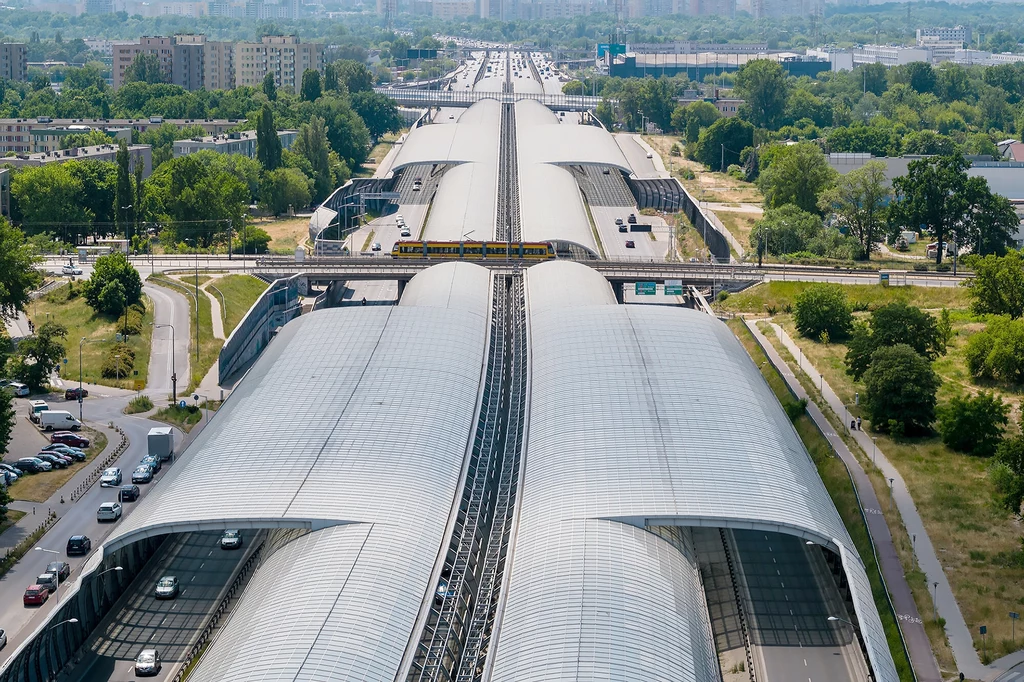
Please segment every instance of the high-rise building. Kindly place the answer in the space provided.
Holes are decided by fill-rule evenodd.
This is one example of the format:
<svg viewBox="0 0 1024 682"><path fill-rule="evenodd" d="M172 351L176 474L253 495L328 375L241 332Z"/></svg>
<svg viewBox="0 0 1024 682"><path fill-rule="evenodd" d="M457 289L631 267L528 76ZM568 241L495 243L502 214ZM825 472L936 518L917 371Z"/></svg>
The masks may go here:
<svg viewBox="0 0 1024 682"><path fill-rule="evenodd" d="M27 68L27 46L22 43L4 43L0 45L0 78L15 81L25 81L27 78L26 74Z"/></svg>
<svg viewBox="0 0 1024 682"><path fill-rule="evenodd" d="M125 72L139 54L151 54L158 58L161 69L167 79L171 81L174 52L173 38L161 36L143 36L137 42L125 43L114 43L112 47L112 70L113 88L118 89L124 82Z"/></svg>
<svg viewBox="0 0 1024 682"><path fill-rule="evenodd" d="M207 90L232 89L235 83L235 44L230 42L208 41L205 45L205 68L204 85Z"/></svg>
<svg viewBox="0 0 1024 682"><path fill-rule="evenodd" d="M921 46L923 38L932 38L941 41L957 42L962 43L961 47L970 43L972 39L972 31L970 26L963 26L959 25L954 27L936 27L920 28L916 30L917 43Z"/></svg>
<svg viewBox="0 0 1024 682"><path fill-rule="evenodd" d="M239 42L235 46L235 86L260 85L267 73L273 73L276 85L296 91L301 82L302 74L307 68L323 72L323 44L300 43L296 36L269 36L263 36L260 43Z"/></svg>
<svg viewBox="0 0 1024 682"><path fill-rule="evenodd" d="M172 67L171 72L173 84L178 85L190 91L202 89L205 85L205 76L206 70L205 59L206 35L178 35L174 36Z"/></svg>

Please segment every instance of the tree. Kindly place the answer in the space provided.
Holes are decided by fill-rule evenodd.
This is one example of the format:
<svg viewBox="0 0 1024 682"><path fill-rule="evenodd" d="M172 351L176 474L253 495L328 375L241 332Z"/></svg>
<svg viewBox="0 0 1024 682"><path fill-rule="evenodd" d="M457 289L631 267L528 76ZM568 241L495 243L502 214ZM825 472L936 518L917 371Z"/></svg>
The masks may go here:
<svg viewBox="0 0 1024 682"><path fill-rule="evenodd" d="M284 213L290 209L300 209L310 204L309 178L299 170L294 168L280 168L265 173L261 185L261 205L276 215Z"/></svg>
<svg viewBox="0 0 1024 682"><path fill-rule="evenodd" d="M97 259L89 279L84 283L83 292L86 301L94 310L111 315L121 315L126 307L140 301L142 292L142 281L138 272L123 253L115 252ZM113 298L117 294L119 299Z"/></svg>
<svg viewBox="0 0 1024 682"><path fill-rule="evenodd" d="M689 131L691 125L697 127L691 142L696 142L700 129L709 126L722 117L717 108L709 102L701 100L684 106L680 105L676 106L672 113L671 120L671 129L680 132Z"/></svg>
<svg viewBox="0 0 1024 682"><path fill-rule="evenodd" d="M792 203L802 210L809 212L818 212L818 195L833 185L839 174L830 167L826 158L817 145L811 142L802 142L795 145L781 146L774 149L767 167L762 169L757 181L758 186L765 197L765 202L768 207L778 207ZM762 161L769 155L764 154Z"/></svg>
<svg viewBox="0 0 1024 682"><path fill-rule="evenodd" d="M897 436L927 433L935 417L936 395L940 382L929 361L907 344L879 347L873 354L869 368L864 374L865 392L865 405L874 430L892 433Z"/></svg>
<svg viewBox="0 0 1024 682"><path fill-rule="evenodd" d="M16 414L14 406L14 398L13 391L5 387L0 390L0 453L6 452L16 423Z"/></svg>
<svg viewBox="0 0 1024 682"><path fill-rule="evenodd" d="M298 136L291 149L293 153L300 154L309 161L314 185L312 198L314 202L321 202L328 196L334 187L334 182L330 164L330 151L324 119L314 115L308 124L301 125L298 132Z"/></svg>
<svg viewBox="0 0 1024 682"><path fill-rule="evenodd" d="M1007 253L1007 247L1012 246L1014 242L1013 236L1020 227L1020 220L1013 206L1008 199L990 191L987 181L981 177L968 178L968 191L969 203L966 223L958 236L958 244L971 244L973 248L972 253L981 256L992 254L999 256Z"/></svg>
<svg viewBox="0 0 1024 682"><path fill-rule="evenodd" d="M101 130L91 129L85 133L75 133L62 137L60 141L60 149L66 149L106 144L111 143L111 137Z"/></svg>
<svg viewBox="0 0 1024 682"><path fill-rule="evenodd" d="M816 340L820 338L822 332L826 332L831 340L842 340L848 335L852 326L852 312L843 289L839 285L829 284L812 284L796 297L794 312L795 322L798 332L803 336Z"/></svg>
<svg viewBox="0 0 1024 682"><path fill-rule="evenodd" d="M768 209L761 220L757 221L750 235L750 243L758 252L759 258L765 253L780 255L806 250L808 242L822 230L823 226L821 219L818 215L804 211L792 204L787 204L781 207Z"/></svg>
<svg viewBox="0 0 1024 682"><path fill-rule="evenodd" d="M324 119L327 129L327 136L332 148L350 168L360 167L367 157L370 145L369 131L363 121L351 107L346 99L334 97L323 97L315 103L313 113Z"/></svg>
<svg viewBox="0 0 1024 682"><path fill-rule="evenodd" d="M161 67L159 58L155 55L140 52L125 70L124 79L125 83L139 82L151 84L164 83L169 82Z"/></svg>
<svg viewBox="0 0 1024 682"><path fill-rule="evenodd" d="M274 73L270 71L268 71L263 78L262 89L267 98L271 102L277 101L277 91Z"/></svg>
<svg viewBox="0 0 1024 682"><path fill-rule="evenodd" d="M11 181L12 217L21 222L22 229L28 234L48 233L61 235L63 241L75 240L78 235L88 232L86 226L94 218L85 207L85 197L81 180L75 177L67 163L22 168L14 173Z"/></svg>
<svg viewBox="0 0 1024 682"><path fill-rule="evenodd" d="M234 242L233 248L236 253L259 254L267 253L269 243L272 238L267 232L254 226L249 226L238 235Z"/></svg>
<svg viewBox="0 0 1024 682"><path fill-rule="evenodd" d="M389 132L397 133L402 129L404 122L394 101L386 95L370 91L360 91L350 96L351 106L363 121L373 141L377 141L385 134Z"/></svg>
<svg viewBox="0 0 1024 682"><path fill-rule="evenodd" d="M610 133L613 130L615 121L614 115L614 111L608 99L602 98L595 109L595 116Z"/></svg>
<svg viewBox="0 0 1024 682"><path fill-rule="evenodd" d="M1006 508L1015 513L1020 513L1022 503L1024 503L1024 435L1019 435L1015 437L1003 439L999 444L996 451L996 463L990 470L990 475L996 488L1003 496L1003 504Z"/></svg>
<svg viewBox="0 0 1024 682"><path fill-rule="evenodd" d="M302 101L312 102L319 98L322 94L321 75L316 69L306 69L302 75L300 94Z"/></svg>
<svg viewBox="0 0 1024 682"><path fill-rule="evenodd" d="M42 283L42 273L34 266L42 260L34 255L22 232L12 226L8 220L0 217L0 330L4 323L13 319L19 311L24 309L30 299L28 294Z"/></svg>
<svg viewBox="0 0 1024 682"><path fill-rule="evenodd" d="M965 194L967 161L960 155L952 155L921 159L909 162L907 175L893 179L894 200L890 206L890 222L894 227L918 231L922 226L930 231L941 246L956 227L964 221L968 206L968 198ZM940 264L945 250L940 247L937 251L936 262Z"/></svg>
<svg viewBox="0 0 1024 682"><path fill-rule="evenodd" d="M846 358L847 372L858 381L867 370L874 351L881 347L902 344L908 345L925 358L933 360L945 352L945 343L934 317L917 308L900 301L883 305L871 313L868 323L856 326L849 340Z"/></svg>
<svg viewBox="0 0 1024 682"><path fill-rule="evenodd" d="M995 454L1005 428L1008 423L1009 406L996 395L987 392L983 392L973 397L954 396L939 412L938 426L943 442L953 450L984 457L990 457Z"/></svg>
<svg viewBox="0 0 1024 682"><path fill-rule="evenodd" d="M146 184L145 197L148 209L155 218L165 223L160 240L168 245L186 241L193 245L204 247L221 240L229 228L237 232L244 224L243 216L251 198L249 187L235 175L214 164L204 162L202 154L194 154L169 160L155 171Z"/></svg>
<svg viewBox="0 0 1024 682"><path fill-rule="evenodd" d="M835 214L837 227L844 228L857 239L861 247L861 258L865 259L869 258L885 220L886 210L890 195L889 184L885 174L885 163L878 161L871 161L863 166L837 178L836 185L823 191L819 199L819 209Z"/></svg>
<svg viewBox="0 0 1024 682"><path fill-rule="evenodd" d="M912 89L919 93L935 93L937 80L934 68L926 62L912 62L907 64L895 66L890 70L889 77L890 83L901 83L909 85Z"/></svg>
<svg viewBox="0 0 1024 682"><path fill-rule="evenodd" d="M1013 319L1024 317L1024 258L1019 251L1010 251L1003 256L987 255L981 258L972 258L970 262L976 275L963 284L969 289L972 300L972 312L979 315L989 314L1006 315Z"/></svg>
<svg viewBox="0 0 1024 682"><path fill-rule="evenodd" d="M281 166L282 145L276 129L273 112L269 104L264 104L256 121L257 143L257 158L265 170L271 171Z"/></svg>
<svg viewBox="0 0 1024 682"><path fill-rule="evenodd" d="M343 85L350 94L358 92L371 91L373 86L374 81L373 76L363 63L352 60L340 60L334 63L337 80L339 86Z"/></svg>
<svg viewBox="0 0 1024 682"><path fill-rule="evenodd" d="M701 131L694 147L693 155L695 159L712 170L724 172L729 165L739 163L741 150L753 145L753 137L754 127L749 123L738 118L720 118L710 126Z"/></svg>
<svg viewBox="0 0 1024 682"><path fill-rule="evenodd" d="M738 97L745 100L741 114L745 120L760 128L775 130L781 125L788 96L789 85L787 77L779 62L763 59L757 59L745 63L735 74L735 90Z"/></svg>
<svg viewBox="0 0 1024 682"><path fill-rule="evenodd" d="M974 379L986 379L1009 384L1024 384L1024 320L1018 319L1013 320L1003 317L997 317L990 322L983 331L977 332L969 337L964 353L968 370Z"/></svg>
<svg viewBox="0 0 1024 682"><path fill-rule="evenodd" d="M123 233L130 244L133 237L136 205L132 184L132 178L129 163L130 159L126 143L122 139L116 157L117 175L115 204L114 208L117 219L117 227L119 232Z"/></svg>
<svg viewBox="0 0 1024 682"><path fill-rule="evenodd" d="M60 323L51 321L39 326L34 336L22 339L11 362L11 375L34 389L40 388L47 384L53 372L57 369L65 355L64 339L68 336L66 327Z"/></svg>

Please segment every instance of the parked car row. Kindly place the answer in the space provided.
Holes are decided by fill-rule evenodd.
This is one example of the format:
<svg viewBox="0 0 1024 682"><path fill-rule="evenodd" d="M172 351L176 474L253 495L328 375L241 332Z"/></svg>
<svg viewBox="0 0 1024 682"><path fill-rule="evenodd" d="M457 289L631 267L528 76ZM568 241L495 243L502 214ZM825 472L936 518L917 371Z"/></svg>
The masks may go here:
<svg viewBox="0 0 1024 682"><path fill-rule="evenodd" d="M88 448L90 441L86 438L70 432L57 432L51 436L51 443L40 450L35 456L23 457L12 463L0 463L0 475L6 485L10 485L23 475L31 473L40 473L53 470L66 468L77 462L84 462L87 457L84 448Z"/></svg>

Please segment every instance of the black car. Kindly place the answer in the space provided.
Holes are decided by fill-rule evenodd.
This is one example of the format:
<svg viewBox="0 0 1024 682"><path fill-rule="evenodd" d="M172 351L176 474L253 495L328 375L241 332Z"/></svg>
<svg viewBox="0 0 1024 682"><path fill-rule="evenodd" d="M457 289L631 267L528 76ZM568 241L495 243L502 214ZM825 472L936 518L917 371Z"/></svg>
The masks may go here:
<svg viewBox="0 0 1024 682"><path fill-rule="evenodd" d="M91 541L86 535L73 535L68 541L66 549L67 556L83 555L88 554L91 550Z"/></svg>
<svg viewBox="0 0 1024 682"><path fill-rule="evenodd" d="M51 443L41 449L44 452L51 452L69 456L78 461L85 461L86 457L85 452L80 449L61 443Z"/></svg>
<svg viewBox="0 0 1024 682"><path fill-rule="evenodd" d="M140 496L140 489L137 485L131 484L125 484L120 489L120 501L125 502L132 502L137 500Z"/></svg>
<svg viewBox="0 0 1024 682"><path fill-rule="evenodd" d="M637 219L636 215L631 213L627 218L627 222L631 224L635 224L637 223Z"/></svg>
<svg viewBox="0 0 1024 682"><path fill-rule="evenodd" d="M36 455L36 457L50 463L53 467L62 469L67 467L68 463L63 459L53 454L41 452Z"/></svg>
<svg viewBox="0 0 1024 682"><path fill-rule="evenodd" d="M49 562L46 568L46 573L53 573L57 575L62 583L68 579L71 571L70 566L67 562L59 561Z"/></svg>

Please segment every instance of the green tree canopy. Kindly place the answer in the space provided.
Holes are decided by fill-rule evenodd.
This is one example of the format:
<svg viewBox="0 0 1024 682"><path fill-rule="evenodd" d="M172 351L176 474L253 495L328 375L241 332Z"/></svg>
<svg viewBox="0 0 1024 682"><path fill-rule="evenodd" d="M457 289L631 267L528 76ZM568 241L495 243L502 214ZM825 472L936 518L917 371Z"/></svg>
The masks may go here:
<svg viewBox="0 0 1024 682"><path fill-rule="evenodd" d="M313 181L313 190L312 201L317 202L322 202L334 188L334 180L330 164L330 149L324 120L317 116L313 116L308 124L300 126L297 139L292 146L291 151L304 157L309 162Z"/></svg>
<svg viewBox="0 0 1024 682"><path fill-rule="evenodd" d="M387 133L392 132L397 133L403 128L404 122L394 101L389 96L371 91L356 92L350 97L352 107L363 121L373 141L378 140Z"/></svg>
<svg viewBox="0 0 1024 682"><path fill-rule="evenodd" d="M346 91L349 93L363 92L372 90L374 80L373 76L363 63L352 60L338 60L334 65L339 85L343 85Z"/></svg>
<svg viewBox="0 0 1024 682"><path fill-rule="evenodd" d="M848 351L846 357L847 373L859 380L868 369L873 354L879 347L906 344L928 360L933 360L945 352L945 344L934 317L900 300L880 307L872 312L867 323L857 325L848 342Z"/></svg>
<svg viewBox="0 0 1024 682"><path fill-rule="evenodd" d="M42 260L34 255L22 232L12 226L8 220L0 217L0 329L3 323L12 319L28 304L30 292L42 283L42 273L34 266Z"/></svg>
<svg viewBox="0 0 1024 682"><path fill-rule="evenodd" d="M969 373L976 379L992 380L1007 384L1024 384L1024 320L996 317L983 330L975 333L969 337L964 353Z"/></svg>
<svg viewBox="0 0 1024 682"><path fill-rule="evenodd" d="M300 94L301 100L311 102L315 101L322 95L321 75L316 69L306 69L302 75Z"/></svg>
<svg viewBox="0 0 1024 682"><path fill-rule="evenodd" d="M13 391L6 387L0 389L0 453L6 453L16 421L16 414L14 406L14 398Z"/></svg>
<svg viewBox="0 0 1024 682"><path fill-rule="evenodd" d="M735 74L735 90L738 97L745 100L741 113L742 117L757 127L774 130L782 125L789 92L789 81L779 62L763 59L756 59L745 63Z"/></svg>
<svg viewBox="0 0 1024 682"><path fill-rule="evenodd" d="M792 203L802 210L809 212L818 212L818 195L835 184L839 174L830 167L824 155L816 144L809 142L802 142L794 145L778 146L771 150L772 154L762 154L762 160L766 161L770 157L767 167L762 169L757 181L758 187L764 195L767 207L778 207Z"/></svg>
<svg viewBox="0 0 1024 682"><path fill-rule="evenodd" d="M19 221L26 234L50 233L61 236L63 241L75 241L79 235L89 232L87 225L92 221L93 215L86 209L83 182L71 172L70 163L21 168L14 173L11 181L12 217Z"/></svg>
<svg viewBox="0 0 1024 682"><path fill-rule="evenodd" d="M83 291L86 301L94 310L111 315L121 315L125 308L141 300L142 290L141 276L124 254L116 252L96 259L90 278L83 284ZM113 298L116 290L118 298Z"/></svg>
<svg viewBox="0 0 1024 682"><path fill-rule="evenodd" d="M794 317L797 330L801 335L817 341L823 332L827 332L830 340L843 340L850 332L852 325L852 311L846 295L841 286L833 284L812 284L797 296L794 308Z"/></svg>
<svg viewBox="0 0 1024 682"><path fill-rule="evenodd" d="M974 270L975 276L963 283L970 291L972 301L972 312L981 315L988 314L1005 315L1015 319L1024 316L1024 258L1019 251L1010 251L1003 256L989 255L979 258L971 258L969 262Z"/></svg>
<svg viewBox="0 0 1024 682"><path fill-rule="evenodd" d="M39 326L35 335L21 340L14 356L9 362L11 375L34 389L38 389L48 384L51 376L66 355L64 341L67 335L67 327L52 320Z"/></svg>
<svg viewBox="0 0 1024 682"><path fill-rule="evenodd" d="M298 210L308 205L311 197L309 184L309 180L306 175L296 168L281 168L266 172L261 182L261 205L276 215L280 215L291 209Z"/></svg>
<svg viewBox="0 0 1024 682"><path fill-rule="evenodd" d="M965 191L967 183L967 163L961 155L922 158L909 163L907 175L893 179L894 200L890 206L890 222L893 227L917 231L923 227L931 232L940 244L946 241L956 225L964 219L968 204L968 198ZM941 262L944 252L944 248L937 248L936 263Z"/></svg>
<svg viewBox="0 0 1024 682"><path fill-rule="evenodd" d="M126 69L124 75L124 83L140 82L152 84L162 83L166 83L168 79L162 69L158 56L140 52Z"/></svg>
<svg viewBox="0 0 1024 682"><path fill-rule="evenodd" d="M887 432L897 436L927 433L935 417L936 395L940 382L929 361L907 344L879 347L873 354L869 368L863 377L865 386L865 404L873 430Z"/></svg>
<svg viewBox="0 0 1024 682"><path fill-rule="evenodd" d="M282 145L277 131L273 112L269 104L264 104L256 120L257 146L257 159L266 171L271 171L281 166Z"/></svg>
<svg viewBox="0 0 1024 682"><path fill-rule="evenodd" d="M263 79L262 86L262 90L269 102L273 102L277 100L277 90L274 73L268 70Z"/></svg>
<svg viewBox="0 0 1024 682"><path fill-rule="evenodd" d="M823 191L819 198L819 207L825 212L835 214L837 227L846 228L847 232L858 240L861 248L861 257L867 259L873 249L885 222L886 210L890 196L889 183L885 175L885 163L878 161L870 161L862 167L837 177L835 185Z"/></svg>
<svg viewBox="0 0 1024 682"><path fill-rule="evenodd" d="M161 233L161 240L173 245L180 242L206 247L221 239L230 228L237 232L243 224L243 215L250 199L249 187L231 173L212 164L208 165L194 154L170 160L157 169L146 183L146 201L155 217L166 224Z"/></svg>
<svg viewBox="0 0 1024 682"><path fill-rule="evenodd" d="M750 243L758 252L759 256L763 254L781 255L807 250L808 242L816 236L823 228L822 220L818 215L804 211L791 203L777 208L769 208L755 225L750 235Z"/></svg>
<svg viewBox="0 0 1024 682"><path fill-rule="evenodd" d="M712 170L724 172L729 165L739 163L742 150L753 145L753 137L754 127L745 121L735 117L718 119L710 126L701 131L698 140L694 146L693 158Z"/></svg>
<svg viewBox="0 0 1024 682"><path fill-rule="evenodd" d="M989 457L995 454L1001 440L1004 430L1008 423L1009 406L993 393L983 392L976 396L970 397L955 396L939 412L938 426L943 442L953 450L984 457Z"/></svg>

